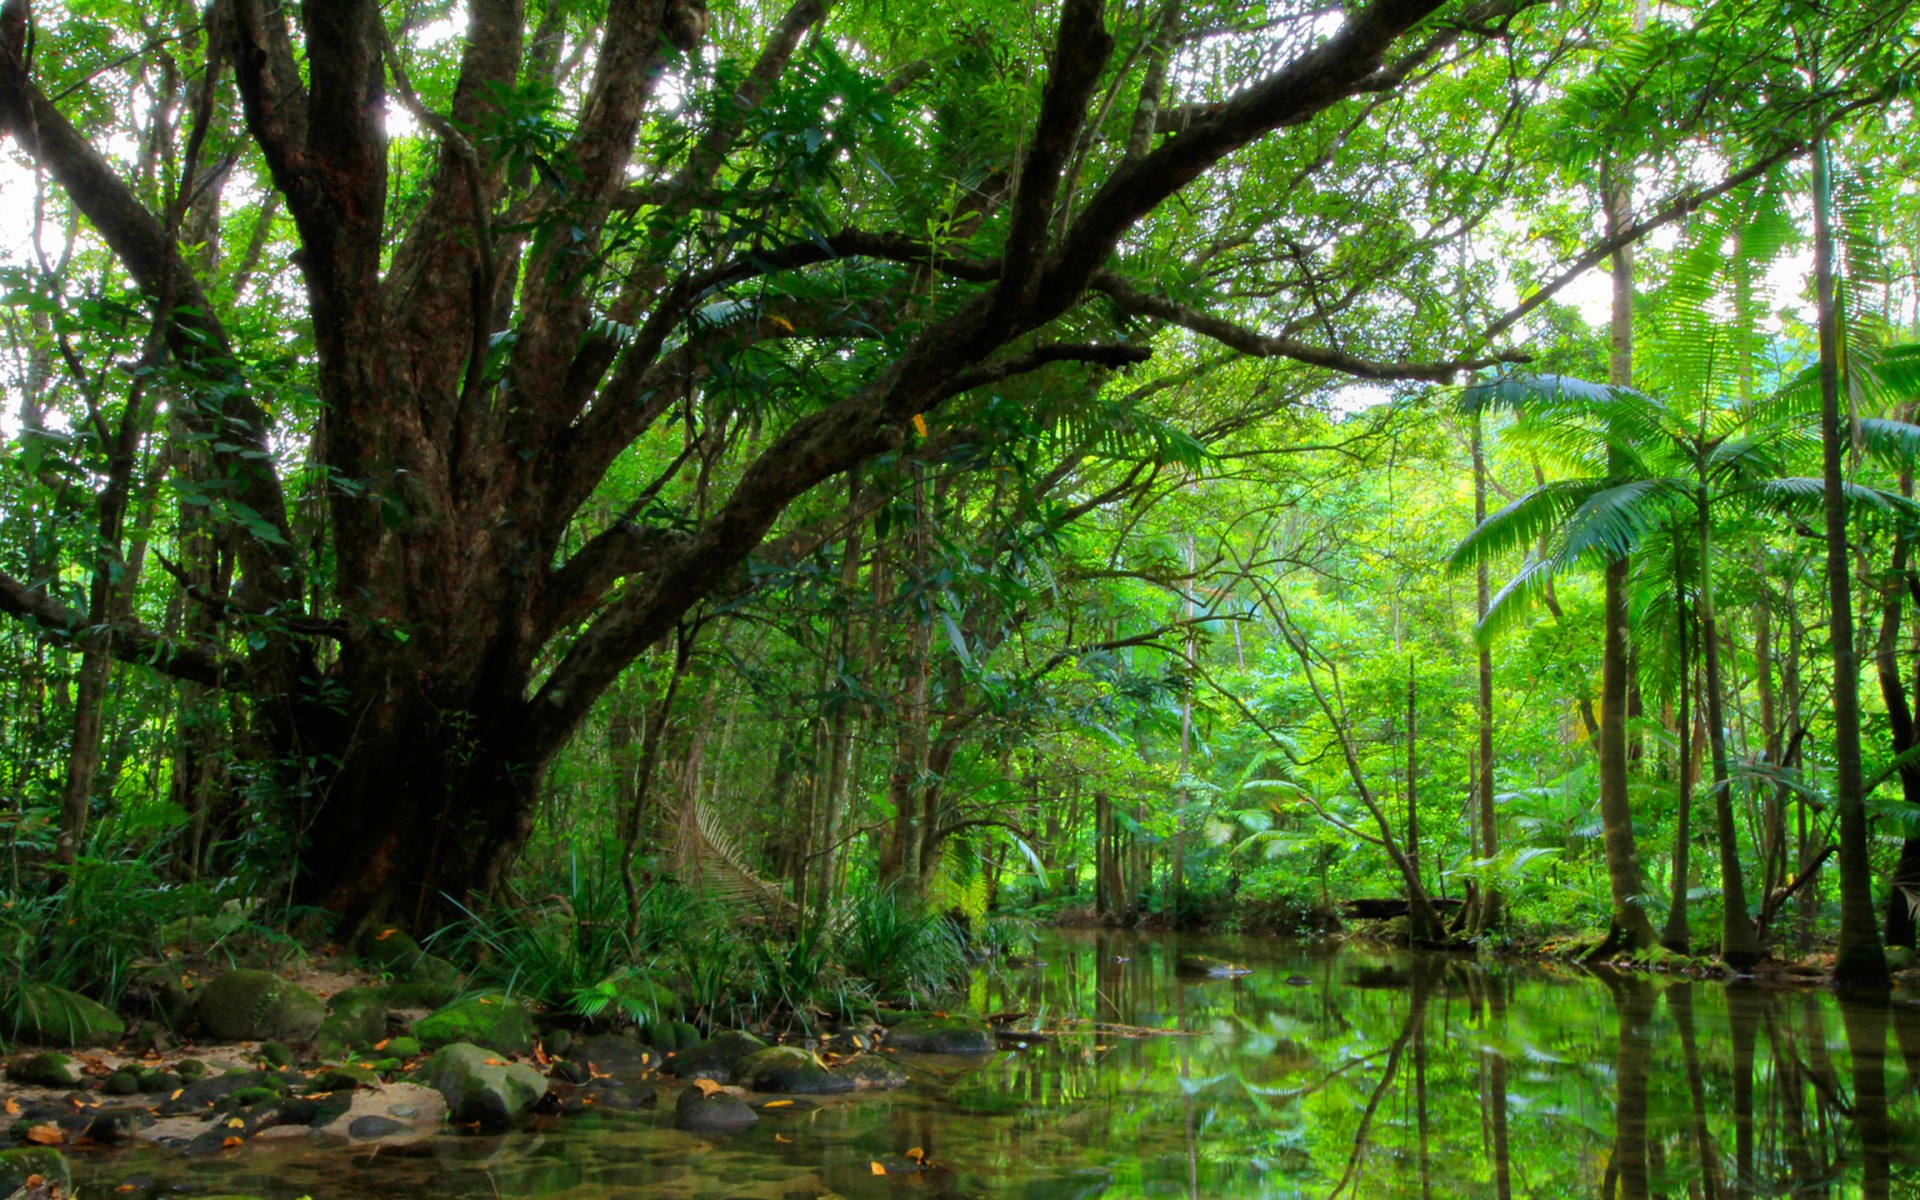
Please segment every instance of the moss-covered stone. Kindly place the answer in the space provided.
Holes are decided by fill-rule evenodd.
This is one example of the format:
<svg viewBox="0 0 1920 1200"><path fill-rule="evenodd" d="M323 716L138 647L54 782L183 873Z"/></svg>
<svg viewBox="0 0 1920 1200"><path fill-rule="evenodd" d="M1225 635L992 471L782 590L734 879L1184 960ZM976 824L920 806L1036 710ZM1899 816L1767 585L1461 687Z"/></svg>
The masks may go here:
<svg viewBox="0 0 1920 1200"><path fill-rule="evenodd" d="M6 1076L9 1081L23 1085L61 1088L77 1086L84 1080L79 1066L66 1055L54 1052L17 1055L7 1063Z"/></svg>
<svg viewBox="0 0 1920 1200"><path fill-rule="evenodd" d="M276 1101L280 1098L281 1092L275 1088L256 1086L237 1089L230 1097L233 1107L250 1107L258 1104Z"/></svg>
<svg viewBox="0 0 1920 1200"><path fill-rule="evenodd" d="M404 1060L418 1057L424 1053L424 1047L418 1039L405 1035L392 1038L384 1050L388 1056Z"/></svg>
<svg viewBox="0 0 1920 1200"><path fill-rule="evenodd" d="M179 1060L175 1065L175 1072L181 1076L190 1079L196 1079L206 1076L209 1070L207 1066L203 1061L191 1058Z"/></svg>
<svg viewBox="0 0 1920 1200"><path fill-rule="evenodd" d="M259 1058L267 1064L276 1067L283 1067L291 1065L294 1059L291 1049L285 1043L278 1041L267 1041L259 1047Z"/></svg>
<svg viewBox="0 0 1920 1200"><path fill-rule="evenodd" d="M511 1054L523 1054L531 1051L533 1043L533 1022L527 1010L518 1003L500 995L479 995L446 1006L415 1023L411 1034L426 1048L432 1050L458 1043L469 1043Z"/></svg>
<svg viewBox="0 0 1920 1200"><path fill-rule="evenodd" d="M143 1069L138 1074L139 1090L143 1093L154 1093L171 1092L183 1087L183 1080L181 1076L172 1072L152 1069Z"/></svg>
<svg viewBox="0 0 1920 1200"><path fill-rule="evenodd" d="M122 1068L109 1075L102 1083L102 1091L108 1095L125 1096L138 1094L141 1090L140 1077L137 1071L127 1068Z"/></svg>
<svg viewBox="0 0 1920 1200"><path fill-rule="evenodd" d="M385 1039L387 1030L388 1002L382 989L352 988L336 994L329 1003L330 1011L315 1032L313 1039L316 1051L324 1058L338 1058L350 1050L366 1049Z"/></svg>
<svg viewBox="0 0 1920 1200"><path fill-rule="evenodd" d="M677 1054L691 1049L700 1043L701 1037L697 1028L687 1022L662 1020L654 1023L648 1027L645 1036L646 1041L663 1054Z"/></svg>
<svg viewBox="0 0 1920 1200"><path fill-rule="evenodd" d="M10 1032L20 1040L31 1044L58 1047L97 1046L118 1042L125 1034L125 1023L108 1008L75 992L45 984L29 983L19 989L13 1011L4 1016L13 1025Z"/></svg>
<svg viewBox="0 0 1920 1200"><path fill-rule="evenodd" d="M676 1103L676 1125L683 1130L699 1133L734 1133L756 1124L759 1116L738 1097L722 1092L706 1095L699 1088L689 1087L681 1092Z"/></svg>
<svg viewBox="0 0 1920 1200"><path fill-rule="evenodd" d="M965 1015L932 1016L919 1015L896 1024L886 1036L886 1044L890 1049L916 1053L965 1055L993 1053L997 1048L997 1041L990 1027L978 1018Z"/></svg>
<svg viewBox="0 0 1920 1200"><path fill-rule="evenodd" d="M323 1021L327 1011L319 999L297 986L266 971L242 969L225 972L201 989L196 1000L196 1013L203 1027L214 1037L236 1040L281 1039L295 1041L310 1040Z"/></svg>
<svg viewBox="0 0 1920 1200"><path fill-rule="evenodd" d="M750 1055L767 1047L765 1042L751 1034L738 1031L726 1031L693 1048L666 1059L664 1067L685 1079L707 1078L721 1083L729 1083L738 1064Z"/></svg>
<svg viewBox="0 0 1920 1200"><path fill-rule="evenodd" d="M546 1080L532 1067L501 1061L492 1050L469 1043L457 1043L441 1047L416 1073L416 1078L440 1092L448 1104L448 1120L460 1123L477 1123L483 1128L496 1129L506 1125L533 1106L546 1093Z"/></svg>
<svg viewBox="0 0 1920 1200"><path fill-rule="evenodd" d="M0 1196L9 1196L17 1189L24 1187L30 1177L39 1176L44 1180L58 1184L61 1195L71 1194L72 1186L71 1169L65 1157L57 1150L47 1147L34 1146L9 1150L0 1150Z"/></svg>
<svg viewBox="0 0 1920 1200"><path fill-rule="evenodd" d="M807 1095L845 1092L855 1090L854 1080L833 1075L811 1052L796 1046L775 1046L755 1052L741 1061L733 1073L736 1082L756 1092L775 1092Z"/></svg>
<svg viewBox="0 0 1920 1200"><path fill-rule="evenodd" d="M453 983L415 980L392 984L380 989L390 1009L437 1009L452 1000L457 990Z"/></svg>
<svg viewBox="0 0 1920 1200"><path fill-rule="evenodd" d="M832 1073L849 1084L851 1090L877 1090L903 1087L908 1081L906 1074L887 1060L873 1055L863 1055L832 1067Z"/></svg>
<svg viewBox="0 0 1920 1200"><path fill-rule="evenodd" d="M381 1081L379 1076L372 1068L348 1064L329 1069L314 1076L309 1084L309 1090L315 1092L329 1092L378 1087Z"/></svg>
<svg viewBox="0 0 1920 1200"><path fill-rule="evenodd" d="M420 983L449 989L458 982L459 972L450 962L429 953L411 936L396 927L383 925L367 929L355 942L354 951L361 963L398 981Z"/></svg>

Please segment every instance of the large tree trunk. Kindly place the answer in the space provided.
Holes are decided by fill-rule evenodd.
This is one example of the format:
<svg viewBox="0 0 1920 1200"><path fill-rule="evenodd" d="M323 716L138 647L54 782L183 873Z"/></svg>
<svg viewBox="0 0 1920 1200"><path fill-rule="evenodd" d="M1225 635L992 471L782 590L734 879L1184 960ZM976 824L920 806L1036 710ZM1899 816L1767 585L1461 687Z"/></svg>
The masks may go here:
<svg viewBox="0 0 1920 1200"><path fill-rule="evenodd" d="M1881 618L1875 644L1875 669L1888 721L1892 753L1897 757L1912 751L1917 744L1915 722L1907 688L1901 670L1898 651L1904 605L1909 582L1911 543L1905 535L1897 533L1881 607ZM1885 942L1889 946L1915 947L1915 905L1920 902L1920 837L1907 836L1890 883L1885 922ZM1898 771L1903 797L1909 805L1920 806L1920 763L1908 762ZM1902 492L1912 494L1912 476L1902 475Z"/></svg>
<svg viewBox="0 0 1920 1200"><path fill-rule="evenodd" d="M1839 816L1839 864L1841 895L1841 922L1834 978L1843 989L1860 992L1885 992L1890 981L1872 901L1871 868L1863 790L1858 695L1858 665L1854 640L1848 531L1848 500L1845 494L1843 460L1848 445L1840 414L1841 372L1840 316L1834 278L1829 147L1823 137L1813 150L1816 287L1817 291L1827 583L1831 656L1833 660L1834 797Z"/></svg>
<svg viewBox="0 0 1920 1200"><path fill-rule="evenodd" d="M1688 913L1688 893L1690 886L1691 813L1694 775L1694 735L1691 702L1693 675L1690 653L1689 617L1683 600L1680 606L1679 625L1680 658L1678 719L1679 747L1677 766L1677 816L1671 867L1671 896L1668 915L1661 937L1661 944L1675 954L1691 954L1691 934ZM1680 581L1676 579L1676 590L1680 590Z"/></svg>

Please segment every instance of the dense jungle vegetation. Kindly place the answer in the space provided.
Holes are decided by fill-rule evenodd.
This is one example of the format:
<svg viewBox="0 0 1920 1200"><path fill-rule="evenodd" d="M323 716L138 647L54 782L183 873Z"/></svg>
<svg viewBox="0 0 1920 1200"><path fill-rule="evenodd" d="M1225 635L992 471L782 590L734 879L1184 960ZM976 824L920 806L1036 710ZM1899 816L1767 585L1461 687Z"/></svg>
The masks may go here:
<svg viewBox="0 0 1920 1200"><path fill-rule="evenodd" d="M1026 0L308 0L9 0L0 7L0 275L0 828L0 937L24 974L112 999L165 921L340 939L395 923L584 1009L653 1002L630 974L652 963L709 1019L743 990L799 1010L832 987L896 994L939 984L962 943L1017 941L1016 918L1308 931L1391 912L1415 942L1506 944L1584 933L1593 955L1716 955L1733 968L1829 950L1840 982L1872 991L1912 958L1920 893L1920 506L1920 267L1915 14L1905 0L1698 2Z"/></svg>

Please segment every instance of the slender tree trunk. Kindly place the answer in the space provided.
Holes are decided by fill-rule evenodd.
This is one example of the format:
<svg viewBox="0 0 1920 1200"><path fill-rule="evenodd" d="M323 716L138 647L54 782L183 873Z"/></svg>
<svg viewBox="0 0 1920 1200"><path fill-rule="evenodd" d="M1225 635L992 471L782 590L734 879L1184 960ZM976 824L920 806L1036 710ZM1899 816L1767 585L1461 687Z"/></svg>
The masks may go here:
<svg viewBox="0 0 1920 1200"><path fill-rule="evenodd" d="M1912 751L1917 744L1914 717L1899 660L1898 650L1912 544L1904 534L1897 532L1881 608L1881 618L1875 645L1875 668L1888 721L1892 752L1896 757ZM1889 886L1884 938L1888 946L1915 947L1915 905L1920 902L1920 837L1908 836L1903 840L1902 851ZM1920 806L1920 763L1906 763L1898 772L1904 800L1910 805ZM1902 491L1910 497L1913 490L1912 475L1902 473Z"/></svg>
<svg viewBox="0 0 1920 1200"><path fill-rule="evenodd" d="M1858 665L1854 640L1848 534L1848 509L1843 464L1847 441L1840 408L1841 382L1840 315L1834 273L1829 146L1823 137L1814 146L1815 273L1817 290L1827 581L1833 680L1835 803L1839 816L1841 923L1835 966L1835 982L1846 991L1884 994L1890 981L1872 901L1871 867L1863 790L1858 697Z"/></svg>
<svg viewBox="0 0 1920 1200"><path fill-rule="evenodd" d="M1760 961L1761 952L1752 919L1749 914L1740 859L1725 738L1719 641L1712 575L1713 567L1710 518L1703 476L1696 508L1700 581L1698 594L1705 679L1705 714L1713 768L1716 829L1720 851L1723 898L1721 960L1736 970L1746 971Z"/></svg>
<svg viewBox="0 0 1920 1200"><path fill-rule="evenodd" d="M1680 658L1678 719L1679 741L1677 792L1678 806L1671 872L1671 900L1660 944L1675 954L1691 954L1691 935L1688 917L1690 878L1689 861L1691 830L1691 813L1694 772L1692 694L1693 674L1688 633L1690 624L1684 599L1680 606L1679 630Z"/></svg>
<svg viewBox="0 0 1920 1200"><path fill-rule="evenodd" d="M1479 855L1484 861L1496 858L1499 846L1495 807L1493 699L1494 676L1491 649L1483 645L1477 651L1477 724L1476 765L1473 773L1479 820ZM1471 434L1476 528L1486 520L1487 486L1482 415L1474 413ZM1484 886L1471 927L1477 936L1500 925L1502 897L1490 882ZM1489 565L1483 556L1476 565L1476 615L1483 619L1490 605Z"/></svg>
<svg viewBox="0 0 1920 1200"><path fill-rule="evenodd" d="M1411 869L1416 877L1420 877L1420 834L1417 805L1417 783L1418 763L1416 717L1416 684L1413 660L1410 655L1408 663L1406 722L1406 741L1407 763L1406 769L1407 853Z"/></svg>
<svg viewBox="0 0 1920 1200"><path fill-rule="evenodd" d="M1607 565L1604 576L1604 635L1598 759L1603 840L1611 897L1611 927L1603 951L1624 947L1637 952L1652 947L1658 941L1645 908L1645 887L1633 828L1627 776L1628 562L1623 558ZM1623 247L1612 255L1610 384L1632 386L1632 322L1633 268L1630 249ZM1610 229L1624 225L1624 199L1609 182L1606 193ZM1610 453L1609 474L1620 475L1625 465Z"/></svg>

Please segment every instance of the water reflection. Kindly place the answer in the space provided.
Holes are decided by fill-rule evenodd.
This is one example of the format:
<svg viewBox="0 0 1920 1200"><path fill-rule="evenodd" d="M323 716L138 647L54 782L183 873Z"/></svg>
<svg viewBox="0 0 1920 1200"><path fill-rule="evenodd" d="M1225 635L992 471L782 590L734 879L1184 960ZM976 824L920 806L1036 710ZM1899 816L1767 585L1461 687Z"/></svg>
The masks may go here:
<svg viewBox="0 0 1920 1200"><path fill-rule="evenodd" d="M193 1162L159 1153L99 1157L81 1164L87 1194L143 1197L250 1191L270 1200L382 1197L893 1197L907 1186L925 1197L1548 1197L1893 1197L1920 1194L1920 1009L1840 1004L1827 995L1260 942L1167 939L1103 933L1050 938L1037 968L980 974L968 1000L979 1011L1014 1015L1028 1042L970 1070L948 1063L915 1064L908 1090L779 1112L735 1140L711 1141L674 1131L660 1112L567 1118L503 1139L444 1137L420 1153L353 1156L263 1145ZM1180 952L1228 957L1257 968L1239 980L1182 979L1172 968Z"/></svg>

